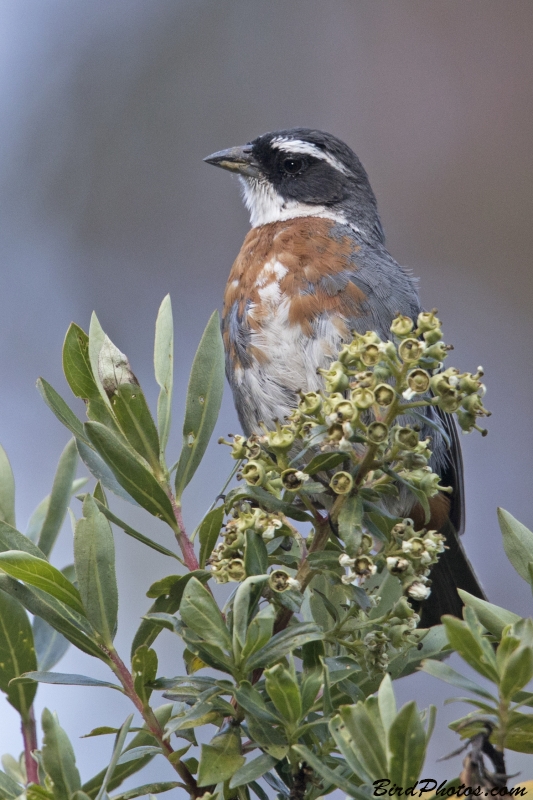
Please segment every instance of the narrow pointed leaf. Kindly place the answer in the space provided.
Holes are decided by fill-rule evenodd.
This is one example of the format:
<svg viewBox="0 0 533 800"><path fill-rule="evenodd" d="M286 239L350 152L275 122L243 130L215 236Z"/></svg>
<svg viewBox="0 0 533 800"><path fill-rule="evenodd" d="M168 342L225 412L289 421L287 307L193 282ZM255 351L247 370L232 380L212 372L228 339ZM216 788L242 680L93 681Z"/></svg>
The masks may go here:
<svg viewBox="0 0 533 800"><path fill-rule="evenodd" d="M4 575L0 575L0 588L7 592L21 602L28 611L43 618L53 627L65 636L71 643L84 652L108 662L108 658L94 639L94 633L87 619L67 605L42 590L20 583Z"/></svg>
<svg viewBox="0 0 533 800"><path fill-rule="evenodd" d="M330 769L324 762L323 758L319 757L308 748L302 744L294 745L292 749L320 776L330 784L340 789L357 800L369 800L369 795L360 789L350 781L348 777L341 775L338 771Z"/></svg>
<svg viewBox="0 0 533 800"><path fill-rule="evenodd" d="M3 800L14 800L20 796L24 792L24 787L10 777L4 772L0 770L0 797Z"/></svg>
<svg viewBox="0 0 533 800"><path fill-rule="evenodd" d="M154 363L155 377L160 389L157 409L158 427L161 453L164 454L168 441L171 424L171 413L173 378L173 320L170 296L167 294L161 304L156 321L154 351Z"/></svg>
<svg viewBox="0 0 533 800"><path fill-rule="evenodd" d="M97 800L103 800L105 797L108 785L112 778L123 750L127 735L134 715L132 713L125 721L117 735L111 759L100 787L97 796Z"/></svg>
<svg viewBox="0 0 533 800"><path fill-rule="evenodd" d="M111 410L110 402L101 380L99 373L99 364L100 354L106 340L106 335L101 326L95 313L92 312L89 331L88 353L92 374L99 393L105 405Z"/></svg>
<svg viewBox="0 0 533 800"><path fill-rule="evenodd" d="M246 543L245 548L244 562L247 575L260 576L266 574L268 567L268 553L264 542L261 536L254 531L248 530L245 534Z"/></svg>
<svg viewBox="0 0 533 800"><path fill-rule="evenodd" d="M14 578L43 590L82 615L85 613L79 592L62 573L46 561L30 554L19 551L6 551L0 554L0 570Z"/></svg>
<svg viewBox="0 0 533 800"><path fill-rule="evenodd" d="M42 559L46 560L44 553L29 539L23 534L3 521L0 521L0 552L4 552L10 550L17 550L25 552Z"/></svg>
<svg viewBox="0 0 533 800"><path fill-rule="evenodd" d="M220 329L219 313L215 311L208 322L194 359L189 381L183 430L183 444L177 468L175 486L177 499L180 499L183 491L193 476L203 456L216 423L222 399L224 384L224 349Z"/></svg>
<svg viewBox="0 0 533 800"><path fill-rule="evenodd" d="M142 390L138 384L123 383L116 389L110 402L121 429L129 445L147 461L155 471L159 471L160 467L159 460L159 439L157 430Z"/></svg>
<svg viewBox="0 0 533 800"><path fill-rule="evenodd" d="M232 789L243 785L247 785L250 781L254 781L261 777L266 772L275 766L277 760L267 754L264 754L242 766L232 777L230 783L230 788Z"/></svg>
<svg viewBox="0 0 533 800"><path fill-rule="evenodd" d="M207 642L221 647L231 652L232 643L230 635L215 601L210 593L196 578L192 578L187 584L184 591L180 607L180 615L184 623Z"/></svg>
<svg viewBox="0 0 533 800"><path fill-rule="evenodd" d="M528 567L529 562L533 560L533 533L517 520L508 512L500 508L498 510L498 518L503 538L503 543L505 551L514 568L522 578L528 582L530 579Z"/></svg>
<svg viewBox="0 0 533 800"><path fill-rule="evenodd" d="M314 475L318 472L333 469L346 460L346 453L322 453L313 457L309 463L303 470L303 472L310 475Z"/></svg>
<svg viewBox="0 0 533 800"><path fill-rule="evenodd" d="M390 752L389 779L401 786L411 786L417 781L425 759L426 741L426 736L415 701L411 701L402 708L392 723L389 731L388 738Z"/></svg>
<svg viewBox="0 0 533 800"><path fill-rule="evenodd" d="M111 791L117 788L127 778L141 769L153 759L154 755L145 755L131 762L119 765L115 769L112 778L108 781L107 790ZM143 730L139 731L124 750L123 752L127 752L137 747L157 744L152 735L144 726ZM106 774L106 770L102 770L96 775L85 783L82 788L89 796L93 800L97 795ZM172 713L173 704L169 703L162 706L154 710L155 717L163 728Z"/></svg>
<svg viewBox="0 0 533 800"><path fill-rule="evenodd" d="M115 524L119 527L128 535L152 549L166 556L171 557L183 563L181 558L177 554L155 541L142 534L133 528L114 514L108 507L104 505L95 497L98 508L107 519Z"/></svg>
<svg viewBox="0 0 533 800"><path fill-rule="evenodd" d="M37 657L38 670L45 672L49 670L58 663L69 647L69 643L66 638L41 618L37 616L33 619L32 627L33 636Z"/></svg>
<svg viewBox="0 0 533 800"><path fill-rule="evenodd" d="M54 545L66 515L76 471L78 460L78 456L75 439L71 439L61 454L54 480L47 511L39 536L38 545L45 555L49 556Z"/></svg>
<svg viewBox="0 0 533 800"><path fill-rule="evenodd" d="M56 716L45 708L42 715L43 742L42 755L44 767L53 784L53 792L56 800L70 800L71 795L82 787L76 764L73 748L65 732L60 726Z"/></svg>
<svg viewBox="0 0 533 800"><path fill-rule="evenodd" d="M284 720L291 724L295 724L299 722L302 714L302 703L298 684L289 671L280 664L278 664L273 667L265 671L265 683L267 692L278 711Z"/></svg>
<svg viewBox="0 0 533 800"><path fill-rule="evenodd" d="M482 625L491 633L496 636L500 637L505 626L514 624L520 620L520 616L508 610L476 597L463 590L459 589L458 593L465 604L473 609Z"/></svg>
<svg viewBox="0 0 533 800"><path fill-rule="evenodd" d="M112 800L132 800L135 798L147 795L152 796L168 791L182 785L180 782L158 782L154 783L146 784L134 788L113 797ZM123 753L121 760L122 765L122 759L126 753Z"/></svg>
<svg viewBox="0 0 533 800"><path fill-rule="evenodd" d="M248 627L250 613L258 602L262 587L269 577L266 575L251 575L244 580L240 585L237 590L233 604L233 632L234 652L243 647L247 638Z"/></svg>
<svg viewBox="0 0 533 800"><path fill-rule="evenodd" d="M306 512L294 504L280 500L270 493L260 487L250 486L241 486L230 491L226 498L226 506L230 503L234 505L239 498L245 499L249 498L258 502L265 510L276 513L281 513L292 519L305 522L313 522L312 517Z"/></svg>
<svg viewBox="0 0 533 800"><path fill-rule="evenodd" d="M77 324L71 323L64 340L62 356L63 368L67 381L73 393L77 397L89 400L100 394L92 369L89 356L89 337Z"/></svg>
<svg viewBox="0 0 533 800"><path fill-rule="evenodd" d="M198 774L198 786L205 786L228 780L244 764L245 760L241 753L240 736L235 730L228 733L221 734L214 737L209 745L202 745Z"/></svg>
<svg viewBox="0 0 533 800"><path fill-rule="evenodd" d="M145 746L142 746L135 748L130 751L124 752L117 761L117 765L123 764L143 757L147 755L155 756L163 753L162 748L154 745L149 745Z"/></svg>
<svg viewBox="0 0 533 800"><path fill-rule="evenodd" d="M249 658L247 662L247 670L253 670L260 667L270 666L295 649L300 647L307 642L324 639L324 634L321 628L314 623L299 623L274 635L268 643Z"/></svg>
<svg viewBox="0 0 533 800"><path fill-rule="evenodd" d="M37 381L37 387L41 395L46 403L61 423L79 440L84 442L88 445L89 443L84 431L83 425L65 401L47 381L40 377Z"/></svg>
<svg viewBox="0 0 533 800"><path fill-rule="evenodd" d="M90 439L95 448L111 469L120 485L144 508L152 514L166 521L172 528L176 530L176 523L172 507L169 498L162 487L148 469L139 462L113 433L99 423L90 422L85 424L85 428Z"/></svg>
<svg viewBox="0 0 533 800"><path fill-rule="evenodd" d="M340 713L333 718L329 724L330 731L339 749L346 760L351 770L364 782L371 782L379 779L387 774L387 761L385 749L385 734L381 719L376 717L364 702L349 706L341 706Z"/></svg>
<svg viewBox="0 0 533 800"><path fill-rule="evenodd" d="M496 702L496 698L488 691L470 679L460 674L448 665L438 661L427 659L421 663L420 670L461 689L474 693L483 698Z"/></svg>
<svg viewBox="0 0 533 800"><path fill-rule="evenodd" d="M6 453L0 444L0 519L14 527L15 525L15 484L12 469Z"/></svg>
<svg viewBox="0 0 533 800"><path fill-rule="evenodd" d="M25 536L35 543L38 541L45 520L50 506L50 494L42 500L32 514L28 523ZM88 482L88 477L73 480L70 493L71 497Z"/></svg>
<svg viewBox="0 0 533 800"><path fill-rule="evenodd" d="M115 571L115 552L113 536L108 520L98 509L96 502L87 494L83 506L84 517L77 522L74 538L74 551L76 572L80 593L88 620L101 635L107 645L111 645L116 632L118 608L118 592Z"/></svg>
<svg viewBox="0 0 533 800"><path fill-rule="evenodd" d="M381 719L386 732L388 732L390 727L396 716L397 712L396 702L392 685L392 681L390 675L386 674L381 682L378 694L378 702Z"/></svg>
<svg viewBox="0 0 533 800"><path fill-rule="evenodd" d="M158 660L156 652L145 645L141 645L136 651L132 659L132 669L134 681L134 687L137 694L141 700L144 706L148 705L152 690L147 684L152 683L157 677Z"/></svg>
<svg viewBox="0 0 533 800"><path fill-rule="evenodd" d="M28 670L36 669L37 663L30 622L24 609L18 601L4 592L0 590L0 690L5 693L10 704L26 719L36 692L36 685L9 685L11 680L18 677Z"/></svg>
<svg viewBox="0 0 533 800"><path fill-rule="evenodd" d="M122 687L113 683L92 678L87 676L76 674L35 671L28 671L21 677L39 683L44 683L56 685L71 685L82 686L111 688L123 692Z"/></svg>
<svg viewBox="0 0 533 800"><path fill-rule="evenodd" d="M200 525L198 532L200 545L199 565L202 569L205 565L214 548L220 533L224 517L224 507L222 506L213 509L207 513Z"/></svg>
<svg viewBox="0 0 533 800"><path fill-rule="evenodd" d="M91 473L104 487L123 499L134 505L138 506L139 504L119 483L111 469L94 449L83 429L84 441L77 439L77 447L80 457Z"/></svg>

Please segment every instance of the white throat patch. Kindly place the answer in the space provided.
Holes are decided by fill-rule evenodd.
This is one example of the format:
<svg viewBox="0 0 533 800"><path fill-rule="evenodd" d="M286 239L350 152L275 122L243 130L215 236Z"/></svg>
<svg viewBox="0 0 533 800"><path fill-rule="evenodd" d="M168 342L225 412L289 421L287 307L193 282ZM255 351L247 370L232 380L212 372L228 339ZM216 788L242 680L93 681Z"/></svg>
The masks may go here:
<svg viewBox="0 0 533 800"><path fill-rule="evenodd" d="M250 214L250 222L252 227L257 227L274 222L284 221L295 218L312 216L331 219L342 224L349 224L344 214L334 212L322 205L308 204L293 200L285 200L273 187L267 180L262 181L245 176L239 176L243 190L244 202Z"/></svg>

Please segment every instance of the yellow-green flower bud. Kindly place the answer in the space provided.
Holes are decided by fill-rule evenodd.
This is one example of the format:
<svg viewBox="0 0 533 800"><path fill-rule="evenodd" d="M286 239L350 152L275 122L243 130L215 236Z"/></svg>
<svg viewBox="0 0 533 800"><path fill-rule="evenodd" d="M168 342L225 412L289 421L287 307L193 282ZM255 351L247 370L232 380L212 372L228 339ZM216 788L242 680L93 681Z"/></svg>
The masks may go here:
<svg viewBox="0 0 533 800"><path fill-rule="evenodd" d="M357 388L351 392L351 400L358 409L363 410L370 408L376 400L374 392L370 389L366 388Z"/></svg>
<svg viewBox="0 0 533 800"><path fill-rule="evenodd" d="M343 471L338 471L332 478L329 485L336 494L348 494L352 490L354 483L353 478L350 473Z"/></svg>
<svg viewBox="0 0 533 800"><path fill-rule="evenodd" d="M377 404L382 407L386 407L390 406L393 402L396 396L394 389L388 384L384 383L380 383L374 390L374 394Z"/></svg>
<svg viewBox="0 0 533 800"><path fill-rule="evenodd" d="M246 457L246 440L244 436L238 435L234 435L231 453L232 457L236 460L240 460Z"/></svg>
<svg viewBox="0 0 533 800"><path fill-rule="evenodd" d="M379 348L377 344L369 343L362 348L360 355L360 359L365 366L373 366L379 362L383 358Z"/></svg>
<svg viewBox="0 0 533 800"><path fill-rule="evenodd" d="M239 582L246 578L246 572L243 560L239 558L235 558L230 560L226 570L226 573L230 581Z"/></svg>
<svg viewBox="0 0 533 800"><path fill-rule="evenodd" d="M394 438L398 445L407 450L413 450L419 445L419 436L417 432L411 428L407 427L399 427L394 430Z"/></svg>
<svg viewBox="0 0 533 800"><path fill-rule="evenodd" d="M436 316L437 311L438 310L434 309L430 312L421 312L418 316L417 322L418 328L421 333L439 328L441 324L440 320Z"/></svg>
<svg viewBox="0 0 533 800"><path fill-rule="evenodd" d="M340 442L344 437L344 432L342 424L336 423L328 427L327 438L329 442Z"/></svg>
<svg viewBox="0 0 533 800"><path fill-rule="evenodd" d="M424 354L424 358L433 360L438 362L442 362L447 356L448 347L442 342L437 343L432 345L425 350Z"/></svg>
<svg viewBox="0 0 533 800"><path fill-rule="evenodd" d="M271 450L283 452L289 450L293 445L295 438L294 432L289 427L282 427L275 431L270 431L268 434L268 446Z"/></svg>
<svg viewBox="0 0 533 800"><path fill-rule="evenodd" d="M292 468L284 470L281 474L281 481L284 488L289 491L294 492L300 490L306 481L309 480L309 476L299 470Z"/></svg>
<svg viewBox="0 0 533 800"><path fill-rule="evenodd" d="M477 393L483 385L477 376L473 375L469 373L463 373L459 378L458 387L460 391L469 394Z"/></svg>
<svg viewBox="0 0 533 800"><path fill-rule="evenodd" d="M441 409L447 413L452 413L456 412L459 408L461 404L461 398L459 394L456 389L451 389L449 392L443 395L439 398L438 405Z"/></svg>
<svg viewBox="0 0 533 800"><path fill-rule="evenodd" d="M361 346L360 342L354 340L347 345L343 346L339 354L339 361L344 365L348 367L358 364L360 357L360 352Z"/></svg>
<svg viewBox="0 0 533 800"><path fill-rule="evenodd" d="M407 338L402 341L399 346L398 351L400 358L405 362L415 362L422 356L424 349L424 344L417 339L411 338Z"/></svg>
<svg viewBox="0 0 533 800"><path fill-rule="evenodd" d="M423 335L424 340L428 346L436 344L442 340L443 333L441 329L437 327L437 328L425 332Z"/></svg>
<svg viewBox="0 0 533 800"><path fill-rule="evenodd" d="M388 426L381 422L375 421L369 425L367 431L367 435L370 441L375 444L381 444L387 440L389 432Z"/></svg>
<svg viewBox="0 0 533 800"><path fill-rule="evenodd" d="M354 375L350 384L352 389L359 388L368 388L372 389L376 383L373 371L369 370L358 372Z"/></svg>
<svg viewBox="0 0 533 800"><path fill-rule="evenodd" d="M366 553L370 551L374 545L372 537L369 534L363 533L360 546L363 553Z"/></svg>
<svg viewBox="0 0 533 800"><path fill-rule="evenodd" d="M347 400L342 402L335 406L334 412L333 412L336 417L337 421L342 422L352 420L357 416L357 410L352 404L352 403Z"/></svg>
<svg viewBox="0 0 533 800"><path fill-rule="evenodd" d="M242 478L250 485L255 486L259 486L264 482L266 475L265 468L263 464L255 460L251 460L245 465L241 471Z"/></svg>
<svg viewBox="0 0 533 800"><path fill-rule="evenodd" d="M415 369L410 372L407 377L409 388L416 394L421 394L428 391L430 384L430 375L424 369Z"/></svg>
<svg viewBox="0 0 533 800"><path fill-rule="evenodd" d="M461 408L457 412L457 420L462 430L467 433L471 432L476 424L476 415L470 412L463 411Z"/></svg>
<svg viewBox="0 0 533 800"><path fill-rule="evenodd" d="M404 572L409 569L410 563L407 559L400 557L387 557L386 561L386 565L389 572L394 575L398 575Z"/></svg>
<svg viewBox="0 0 533 800"><path fill-rule="evenodd" d="M293 578L284 570L279 569L271 572L268 579L268 585L271 590L278 593L282 593L290 589L298 589L300 585L298 581Z"/></svg>
<svg viewBox="0 0 533 800"><path fill-rule="evenodd" d="M462 401L462 406L464 410L472 414L477 415L483 415L484 410L485 411L481 397L477 394L471 394Z"/></svg>
<svg viewBox="0 0 533 800"><path fill-rule="evenodd" d="M309 392L302 395L299 405L299 410L306 415L313 415L319 412L322 406L322 398L317 392Z"/></svg>
<svg viewBox="0 0 533 800"><path fill-rule="evenodd" d="M376 573L377 569L373 562L372 558L366 555L362 555L355 558L354 563L353 569L356 575L362 577L367 577Z"/></svg>
<svg viewBox="0 0 533 800"><path fill-rule="evenodd" d="M408 540L402 542L402 551L405 553L410 555L415 558L419 558L425 550L425 546L423 540L418 537L414 537Z"/></svg>
<svg viewBox="0 0 533 800"><path fill-rule="evenodd" d="M316 370L319 374L323 375L324 379L325 388L327 392L343 392L348 388L349 380L344 370L344 366L339 360L331 364L329 370L321 369Z"/></svg>
<svg viewBox="0 0 533 800"><path fill-rule="evenodd" d="M409 335L412 331L414 327L414 323L408 316L398 315L393 321L390 328L391 333L400 338L403 338Z"/></svg>

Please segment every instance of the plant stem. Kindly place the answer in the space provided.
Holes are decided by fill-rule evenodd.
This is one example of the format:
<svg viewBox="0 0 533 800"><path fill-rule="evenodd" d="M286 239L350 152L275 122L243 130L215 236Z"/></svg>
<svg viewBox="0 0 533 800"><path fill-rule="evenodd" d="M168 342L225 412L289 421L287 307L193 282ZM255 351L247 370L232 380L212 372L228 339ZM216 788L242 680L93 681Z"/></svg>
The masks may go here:
<svg viewBox="0 0 533 800"><path fill-rule="evenodd" d="M185 764L180 761L173 761L171 757L174 751L168 740L164 738L164 732L150 707L144 705L135 690L133 678L130 672L116 651L108 648L107 653L112 663L112 669L120 681L128 697L133 703L141 715L148 729L157 741L167 758L186 786L191 796L195 798L204 793L205 789L199 790L195 779Z"/></svg>
<svg viewBox="0 0 533 800"><path fill-rule="evenodd" d="M24 752L27 783L39 784L38 765L31 753L38 749L36 726L33 705L29 709L27 718L22 718L21 727L24 745Z"/></svg>
<svg viewBox="0 0 533 800"><path fill-rule="evenodd" d="M176 501L170 489L167 489L169 498L171 502L178 529L176 533L176 537L183 556L185 566L191 571L199 570L199 563L195 554L194 547L187 534L184 523L181 508Z"/></svg>

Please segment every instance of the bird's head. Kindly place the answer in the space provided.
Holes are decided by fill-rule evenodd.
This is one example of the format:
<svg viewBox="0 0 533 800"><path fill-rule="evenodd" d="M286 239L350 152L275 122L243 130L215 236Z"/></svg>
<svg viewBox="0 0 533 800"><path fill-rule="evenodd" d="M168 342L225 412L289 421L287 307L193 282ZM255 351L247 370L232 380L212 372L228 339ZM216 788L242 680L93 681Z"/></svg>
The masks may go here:
<svg viewBox="0 0 533 800"><path fill-rule="evenodd" d="M350 225L368 239L383 241L383 233L377 210L376 201L365 170L355 153L343 142L331 134L303 127L265 133L246 145L217 152L207 157L205 161L238 174L243 186L245 204L249 210L252 227L298 217L316 216L328 218Z"/></svg>

